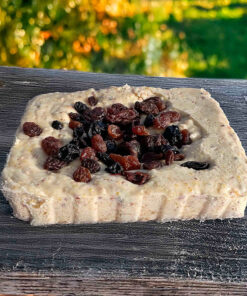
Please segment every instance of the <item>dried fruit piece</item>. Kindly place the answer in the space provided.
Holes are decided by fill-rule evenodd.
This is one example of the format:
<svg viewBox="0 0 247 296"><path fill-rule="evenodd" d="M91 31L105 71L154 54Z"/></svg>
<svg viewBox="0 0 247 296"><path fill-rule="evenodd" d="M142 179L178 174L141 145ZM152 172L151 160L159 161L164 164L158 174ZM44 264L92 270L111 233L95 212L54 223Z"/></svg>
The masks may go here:
<svg viewBox="0 0 247 296"><path fill-rule="evenodd" d="M108 166L105 170L106 171L111 174L121 174L123 171L123 167L117 162L113 162L112 164Z"/></svg>
<svg viewBox="0 0 247 296"><path fill-rule="evenodd" d="M163 134L166 139L168 140L171 145L176 145L174 146L181 147L182 145L182 134L180 132L179 127L175 125L171 125L166 128L164 134Z"/></svg>
<svg viewBox="0 0 247 296"><path fill-rule="evenodd" d="M44 169L51 171L57 171L66 165L66 162L63 161L53 157L49 156L46 160L44 164Z"/></svg>
<svg viewBox="0 0 247 296"><path fill-rule="evenodd" d="M105 141L107 148L107 153L113 153L117 151L117 145L115 141L113 140L108 140L106 141Z"/></svg>
<svg viewBox="0 0 247 296"><path fill-rule="evenodd" d="M92 121L97 121L101 120L105 117L106 113L104 108L100 107L96 107L90 111L90 116Z"/></svg>
<svg viewBox="0 0 247 296"><path fill-rule="evenodd" d="M111 124L111 125L108 126L108 135L112 138L117 140L122 138L123 134L123 133L120 128L119 126Z"/></svg>
<svg viewBox="0 0 247 296"><path fill-rule="evenodd" d="M146 183L150 178L150 175L149 174L137 171L138 172L125 172L124 174L127 180L135 184L142 185Z"/></svg>
<svg viewBox="0 0 247 296"><path fill-rule="evenodd" d="M196 170L204 170L209 168L210 166L211 165L207 162L202 162L192 161L188 161L180 165L183 167L185 167L190 168Z"/></svg>
<svg viewBox="0 0 247 296"><path fill-rule="evenodd" d="M41 146L45 153L50 156L56 156L58 153L61 146L62 146L60 140L55 138L51 136L43 139L41 143Z"/></svg>
<svg viewBox="0 0 247 296"><path fill-rule="evenodd" d="M189 131L187 129L183 129L181 132L182 138L182 144L185 145L191 144L192 141L191 140Z"/></svg>
<svg viewBox="0 0 247 296"><path fill-rule="evenodd" d="M103 139L101 135L97 134L93 136L91 140L91 144L93 149L98 152L105 152L107 151L107 147L106 144Z"/></svg>
<svg viewBox="0 0 247 296"><path fill-rule="evenodd" d="M159 111L161 111L165 109L166 109L166 104L163 100L162 101L160 97L155 96L144 100L144 102L151 102L156 105Z"/></svg>
<svg viewBox="0 0 247 296"><path fill-rule="evenodd" d="M174 154L174 161L180 161L184 159L185 157L185 155L181 153L177 153L179 154Z"/></svg>
<svg viewBox="0 0 247 296"><path fill-rule="evenodd" d="M150 170L159 168L163 166L163 163L161 161L155 160L154 161L150 161L143 164L143 169Z"/></svg>
<svg viewBox="0 0 247 296"><path fill-rule="evenodd" d="M80 153L80 150L78 146L70 143L60 148L58 154L58 158L63 161L67 162L67 163L72 161L78 157L79 157Z"/></svg>
<svg viewBox="0 0 247 296"><path fill-rule="evenodd" d="M155 117L154 115L150 114L148 114L145 119L144 121L144 125L145 127L149 127L153 126L153 121Z"/></svg>
<svg viewBox="0 0 247 296"><path fill-rule="evenodd" d="M110 154L110 157L116 162L120 163L122 167L123 167L125 171L129 170L133 170L138 169L141 167L140 163L137 157L135 156L130 155L128 156L122 156L118 154Z"/></svg>
<svg viewBox="0 0 247 296"><path fill-rule="evenodd" d="M112 123L117 123L124 125L132 122L138 115L138 114L135 110L131 108L127 108L127 107L121 104L113 104L112 106L107 108L106 120Z"/></svg>
<svg viewBox="0 0 247 296"><path fill-rule="evenodd" d="M153 126L158 129L162 129L166 128L169 124L180 120L180 114L178 112L174 111L169 111L165 112L161 112L153 121Z"/></svg>
<svg viewBox="0 0 247 296"><path fill-rule="evenodd" d="M60 122L60 121L54 120L56 121L53 121L51 125L53 128L57 130L61 130L63 127L63 123Z"/></svg>
<svg viewBox="0 0 247 296"><path fill-rule="evenodd" d="M150 152L146 152L148 153L144 153L141 158L141 162L150 162L152 161L159 160L163 159L163 153L158 153Z"/></svg>
<svg viewBox="0 0 247 296"><path fill-rule="evenodd" d="M92 159L97 160L96 155L96 153L94 149L90 147L85 147L87 148L82 149L80 157L81 162L84 159Z"/></svg>
<svg viewBox="0 0 247 296"><path fill-rule="evenodd" d="M89 107L85 104L79 101L80 102L76 102L74 105L75 110L79 113L82 114L84 113L84 111L89 109Z"/></svg>
<svg viewBox="0 0 247 296"><path fill-rule="evenodd" d="M97 97L96 99L95 96L92 96L88 97L87 101L88 99L88 103L90 106L94 106L97 105L98 101Z"/></svg>
<svg viewBox="0 0 247 296"><path fill-rule="evenodd" d="M69 128L74 129L77 127L83 126L82 125L82 123L78 121L71 120L69 123Z"/></svg>
<svg viewBox="0 0 247 296"><path fill-rule="evenodd" d="M97 161L93 159L86 158L81 161L81 165L86 168L91 172L89 173L95 173L99 171L100 170L100 166L98 162Z"/></svg>
<svg viewBox="0 0 247 296"><path fill-rule="evenodd" d="M173 163L174 159L174 152L171 150L169 150L165 152L165 161L166 165L171 165Z"/></svg>
<svg viewBox="0 0 247 296"><path fill-rule="evenodd" d="M166 139L161 135L148 135L150 136L143 137L140 141L142 148L142 150L145 154L145 152L150 151L160 152L160 148L162 145L166 145L167 143Z"/></svg>
<svg viewBox="0 0 247 296"><path fill-rule="evenodd" d="M118 147L118 151L120 154L127 155L132 155L138 157L138 156L140 152L140 143L136 140L131 140L131 141L119 143L121 144Z"/></svg>
<svg viewBox="0 0 247 296"><path fill-rule="evenodd" d="M148 101L138 102L138 100L135 104L135 108L138 112L146 114L150 114L157 115L159 112L159 110L155 103L152 101Z"/></svg>
<svg viewBox="0 0 247 296"><path fill-rule="evenodd" d="M71 120L77 121L81 121L82 120L82 116L80 114L71 112L68 114Z"/></svg>
<svg viewBox="0 0 247 296"><path fill-rule="evenodd" d="M25 122L23 125L23 130L24 134L28 135L30 137L39 136L42 132L42 128L41 130L40 126L33 122Z"/></svg>
<svg viewBox="0 0 247 296"><path fill-rule="evenodd" d="M91 181L91 176L90 171L86 168L81 166L76 169L76 170L73 174L73 179L77 182L82 182L89 183L87 182Z"/></svg>
<svg viewBox="0 0 247 296"><path fill-rule="evenodd" d="M107 134L107 125L101 121L95 121L90 124L90 125L87 133L90 138L94 135L98 134L102 136L103 137L105 137Z"/></svg>
<svg viewBox="0 0 247 296"><path fill-rule="evenodd" d="M137 126L133 126L132 129L133 134L135 134L141 136L145 136L149 135L149 133L147 129L146 130L145 126L139 125L135 125Z"/></svg>
<svg viewBox="0 0 247 296"><path fill-rule="evenodd" d="M97 155L97 156L101 162L102 161L106 166L110 166L115 163L107 153L98 152Z"/></svg>

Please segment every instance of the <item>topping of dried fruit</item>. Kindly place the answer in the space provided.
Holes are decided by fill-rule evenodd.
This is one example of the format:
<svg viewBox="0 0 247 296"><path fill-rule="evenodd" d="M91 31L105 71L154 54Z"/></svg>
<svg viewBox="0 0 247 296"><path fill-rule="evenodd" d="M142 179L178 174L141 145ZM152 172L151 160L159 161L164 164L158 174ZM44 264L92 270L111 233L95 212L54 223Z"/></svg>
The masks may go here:
<svg viewBox="0 0 247 296"><path fill-rule="evenodd" d="M125 172L124 174L127 180L135 184L142 185L146 183L150 178L150 175L146 173L141 172L137 171L139 172Z"/></svg>
<svg viewBox="0 0 247 296"><path fill-rule="evenodd" d="M156 105L160 112L161 111L163 110L166 109L166 104L162 99L161 101L160 97L154 96L156 97L151 97L147 99L144 100L144 102L151 102Z"/></svg>
<svg viewBox="0 0 247 296"><path fill-rule="evenodd" d="M107 153L98 152L97 155L97 156L101 162L102 161L106 166L110 166L115 163Z"/></svg>
<svg viewBox="0 0 247 296"><path fill-rule="evenodd" d="M100 166L98 162L97 161L93 159L86 158L81 161L81 165L86 168L91 172L89 173L95 173L99 171L100 170Z"/></svg>
<svg viewBox="0 0 247 296"><path fill-rule="evenodd" d="M82 116L80 114L71 112L68 114L71 120L77 121L81 121L82 120Z"/></svg>
<svg viewBox="0 0 247 296"><path fill-rule="evenodd" d="M108 135L112 138L118 140L118 139L122 138L123 133L120 128L119 126L112 124L108 126Z"/></svg>
<svg viewBox="0 0 247 296"><path fill-rule="evenodd" d="M158 129L162 129L166 128L169 124L180 120L180 114L178 112L174 111L169 111L165 112L161 112L153 121L153 126Z"/></svg>
<svg viewBox="0 0 247 296"><path fill-rule="evenodd" d="M120 154L127 155L132 155L138 157L138 156L140 152L140 143L136 140L132 140L128 142L122 142L118 147L118 151Z"/></svg>
<svg viewBox="0 0 247 296"><path fill-rule="evenodd" d="M101 135L97 134L93 136L91 140L92 147L95 151L100 152L105 152L107 151L107 147L106 144L103 139Z"/></svg>
<svg viewBox="0 0 247 296"><path fill-rule="evenodd" d="M115 141L113 140L107 140L106 143L107 149L107 153L113 153L117 151L117 145Z"/></svg>
<svg viewBox="0 0 247 296"><path fill-rule="evenodd" d="M134 109L128 108L121 104L113 104L112 106L107 108L107 111L106 118L109 122L114 123L119 123L123 125L130 123L138 116L138 114Z"/></svg>
<svg viewBox="0 0 247 296"><path fill-rule="evenodd" d="M71 120L69 123L69 128L74 129L77 127L83 126L82 125L82 123L78 121Z"/></svg>
<svg viewBox="0 0 247 296"><path fill-rule="evenodd" d="M114 174L121 174L123 171L123 167L117 162L113 162L112 164L108 166L105 170L106 171L109 173Z"/></svg>
<svg viewBox="0 0 247 296"><path fill-rule="evenodd" d="M177 153L179 154L174 154L174 161L180 161L184 159L185 157L185 155L181 153Z"/></svg>
<svg viewBox="0 0 247 296"><path fill-rule="evenodd" d="M87 183L87 182L91 181L91 176L90 172L87 168L80 166L80 167L76 169L76 170L73 174L73 179L77 182L83 182Z"/></svg>
<svg viewBox="0 0 247 296"><path fill-rule="evenodd" d="M42 132L42 128L41 130L40 126L33 122L25 122L23 125L23 130L24 134L28 135L30 137L39 136Z"/></svg>
<svg viewBox="0 0 247 296"><path fill-rule="evenodd" d="M149 127L153 126L153 121L155 117L154 115L150 114L148 114L145 119L144 122L145 127Z"/></svg>
<svg viewBox="0 0 247 296"><path fill-rule="evenodd" d="M135 125L137 126L133 126L132 129L133 134L135 134L141 136L145 136L149 135L149 133L147 129L146 130L145 126L139 125Z"/></svg>
<svg viewBox="0 0 247 296"><path fill-rule="evenodd" d="M168 140L171 145L176 145L174 146L181 147L182 145L182 134L180 132L179 127L175 125L171 125L166 128L164 134L163 134L166 139Z"/></svg>
<svg viewBox="0 0 247 296"><path fill-rule="evenodd" d="M84 159L92 159L97 160L96 155L96 153L94 149L90 147L85 147L87 148L82 149L80 157L81 162Z"/></svg>
<svg viewBox="0 0 247 296"><path fill-rule="evenodd" d="M183 129L181 132L182 136L182 144L185 145L191 144L191 142L192 142L190 138L190 134L188 130L187 129Z"/></svg>
<svg viewBox="0 0 247 296"><path fill-rule="evenodd" d="M47 155L52 156L56 156L58 153L61 146L61 144L60 140L55 138L51 136L43 139L41 143L42 148Z"/></svg>
<svg viewBox="0 0 247 296"><path fill-rule="evenodd" d="M74 105L75 110L79 113L82 114L83 114L84 111L89 109L89 107L85 104L81 102L76 102Z"/></svg>
<svg viewBox="0 0 247 296"><path fill-rule="evenodd" d="M143 169L145 169L150 170L159 168L163 166L163 163L161 161L155 160L153 161L147 162L143 164Z"/></svg>
<svg viewBox="0 0 247 296"><path fill-rule="evenodd" d="M167 142L165 138L161 135L150 135L145 137L144 137L140 140L143 152L152 151L160 152L160 147L167 144Z"/></svg>
<svg viewBox="0 0 247 296"><path fill-rule="evenodd" d="M94 135L98 134L102 136L102 137L106 136L107 132L107 125L101 121L95 121L91 123L88 130L88 135L90 138Z"/></svg>
<svg viewBox="0 0 247 296"><path fill-rule="evenodd" d="M159 112L159 110L157 106L151 101L147 101L139 102L137 101L135 104L135 108L138 112L146 114L150 114L157 115Z"/></svg>
<svg viewBox="0 0 247 296"><path fill-rule="evenodd" d="M88 103L90 106L94 106L97 105L98 101L98 99L93 96L89 96L91 97L88 97Z"/></svg>
<svg viewBox="0 0 247 296"><path fill-rule="evenodd" d="M70 143L60 148L58 154L58 158L63 161L67 162L71 162L72 161L78 157L79 157L80 153L79 147L77 145L73 144Z"/></svg>
<svg viewBox="0 0 247 296"><path fill-rule="evenodd" d="M92 121L97 121L102 120L105 116L105 109L101 107L96 107L90 111L90 116Z"/></svg>
<svg viewBox="0 0 247 296"><path fill-rule="evenodd" d="M192 161L188 161L180 165L183 167L185 167L196 170L204 170L209 168L210 164L207 162L202 162Z"/></svg>
<svg viewBox="0 0 247 296"><path fill-rule="evenodd" d="M116 162L120 163L122 167L123 167L125 171L138 169L142 166L141 165L137 157L135 156L130 155L128 156L122 156L118 154L110 154L110 157Z"/></svg>
<svg viewBox="0 0 247 296"><path fill-rule="evenodd" d="M141 162L148 162L157 160L161 160L163 157L163 153L158 153L150 152L146 152L148 153L144 153L141 158Z"/></svg>
<svg viewBox="0 0 247 296"><path fill-rule="evenodd" d="M53 121L51 125L53 128L57 130L61 130L63 127L63 123L60 122L60 121L54 120L56 121Z"/></svg>
<svg viewBox="0 0 247 296"><path fill-rule="evenodd" d="M66 165L66 162L63 161L53 157L49 156L46 160L44 164L44 169L51 171L57 171Z"/></svg>
<svg viewBox="0 0 247 296"><path fill-rule="evenodd" d="M174 152L171 150L169 150L165 152L165 161L166 165L171 165L173 163L174 159Z"/></svg>

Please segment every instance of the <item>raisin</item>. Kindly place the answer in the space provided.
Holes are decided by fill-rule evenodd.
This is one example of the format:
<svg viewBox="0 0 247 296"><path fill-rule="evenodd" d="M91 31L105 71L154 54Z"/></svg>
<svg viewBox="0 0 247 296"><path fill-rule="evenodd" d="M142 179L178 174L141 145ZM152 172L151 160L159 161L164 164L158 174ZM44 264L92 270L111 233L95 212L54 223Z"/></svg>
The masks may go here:
<svg viewBox="0 0 247 296"><path fill-rule="evenodd" d="M90 147L88 147L84 148L81 152L80 158L82 162L83 159L92 159L96 160L96 154L94 149Z"/></svg>
<svg viewBox="0 0 247 296"><path fill-rule="evenodd" d="M63 127L63 123L60 122L60 121L54 120L56 121L53 121L51 125L53 128L57 130L61 130Z"/></svg>
<svg viewBox="0 0 247 296"><path fill-rule="evenodd" d="M155 117L154 115L150 114L148 114L145 119L144 121L144 125L145 127L149 127L153 126L153 121Z"/></svg>
<svg viewBox="0 0 247 296"><path fill-rule="evenodd" d="M98 162L96 160L87 158L85 160L84 158L81 162L81 165L86 168L91 172L89 173L95 173L99 171L100 170L100 166Z"/></svg>
<svg viewBox="0 0 247 296"><path fill-rule="evenodd" d="M173 163L174 159L174 152L171 150L167 150L169 151L165 152L165 159L166 165L171 165Z"/></svg>
<svg viewBox="0 0 247 296"><path fill-rule="evenodd" d="M207 162L201 162L193 161L190 161L186 162L180 165L183 167L192 168L190 169L199 170L204 170L209 168L210 166L211 165Z"/></svg>
<svg viewBox="0 0 247 296"><path fill-rule="evenodd" d="M69 143L69 144L66 145L60 148L58 154L58 158L63 161L67 162L71 162L72 161L78 157L79 157L80 153L79 147L77 145Z"/></svg>
<svg viewBox="0 0 247 296"><path fill-rule="evenodd" d="M85 104L81 102L77 102L74 104L74 108L78 113L83 114L84 112L85 111L89 109L89 107Z"/></svg>
<svg viewBox="0 0 247 296"><path fill-rule="evenodd" d="M76 141L78 141L80 149L81 148L83 148L90 145L91 144L90 137L89 139L87 132L86 134L84 127L82 126L78 126L80 127L76 127L73 131L73 136Z"/></svg>
<svg viewBox="0 0 247 296"><path fill-rule="evenodd" d="M73 174L73 179L77 182L82 182L89 183L87 182L91 181L91 174L89 170L86 168L81 166L76 169L76 170Z"/></svg>
<svg viewBox="0 0 247 296"><path fill-rule="evenodd" d="M140 140L141 147L143 152L153 151L154 149L154 143L153 136L149 135L149 136L142 137Z"/></svg>
<svg viewBox="0 0 247 296"><path fill-rule="evenodd" d="M57 171L66 165L66 162L63 161L53 157L49 156L46 160L44 164L44 169L51 171Z"/></svg>
<svg viewBox="0 0 247 296"><path fill-rule="evenodd" d="M111 124L111 125L108 126L108 133L109 137L110 137L117 140L122 138L123 133L120 128L119 126Z"/></svg>
<svg viewBox="0 0 247 296"><path fill-rule="evenodd" d="M180 120L180 114L178 112L174 111L169 111L165 112L161 112L153 121L153 126L158 129L162 129L167 127L169 124Z"/></svg>
<svg viewBox="0 0 247 296"><path fill-rule="evenodd" d="M115 123L125 125L132 122L138 115L138 114L134 109L125 107L124 105L120 104L113 104L113 105L107 108L106 120L112 123Z"/></svg>
<svg viewBox="0 0 247 296"><path fill-rule="evenodd" d="M141 136L145 136L149 135L149 133L147 129L146 130L145 126L139 125L135 126L133 126L132 129L133 134L135 134Z"/></svg>
<svg viewBox="0 0 247 296"><path fill-rule="evenodd" d="M190 138L190 134L188 130L187 129L183 129L181 132L182 136L182 144L185 145L191 144L192 142Z"/></svg>
<svg viewBox="0 0 247 296"><path fill-rule="evenodd" d="M148 153L144 153L141 158L141 162L149 162L157 160L161 160L163 157L163 153L158 153L150 152L146 152Z"/></svg>
<svg viewBox="0 0 247 296"><path fill-rule="evenodd" d="M180 161L184 159L185 157L185 155L181 153L177 153L179 154L174 154L174 161Z"/></svg>
<svg viewBox="0 0 247 296"><path fill-rule="evenodd" d="M70 112L69 114L68 114L71 120L77 121L81 121L82 119L81 115L77 113Z"/></svg>
<svg viewBox="0 0 247 296"><path fill-rule="evenodd" d="M142 185L149 181L150 177L150 175L149 174L137 171L138 172L125 172L125 176L127 180L135 184Z"/></svg>
<svg viewBox="0 0 247 296"><path fill-rule="evenodd" d="M90 106L94 106L97 105L98 101L97 97L96 99L95 96L92 96L88 97L87 101L88 99L88 103Z"/></svg>
<svg viewBox="0 0 247 296"><path fill-rule="evenodd" d="M58 153L61 146L61 144L60 140L50 136L43 139L41 143L41 146L45 153L50 156L56 156Z"/></svg>
<svg viewBox="0 0 247 296"><path fill-rule="evenodd" d="M150 161L143 164L143 169L150 170L159 168L163 166L163 163L161 161L155 160L154 161Z"/></svg>
<svg viewBox="0 0 247 296"><path fill-rule="evenodd" d="M166 139L168 140L171 145L176 145L174 146L181 147L182 145L182 134L180 132L179 127L175 125L171 125L166 128L164 134L163 134Z"/></svg>
<svg viewBox="0 0 247 296"><path fill-rule="evenodd" d="M23 130L24 134L28 135L30 137L39 136L42 132L42 128L41 130L40 126L33 122L25 122L23 125Z"/></svg>
<svg viewBox="0 0 247 296"><path fill-rule="evenodd" d="M168 143L167 145L163 145L159 147L161 148L159 149L161 153L162 151L163 155L166 151L171 150L175 153L173 154L178 154L180 153L178 149L177 148L177 147L169 145Z"/></svg>
<svg viewBox="0 0 247 296"><path fill-rule="evenodd" d="M71 120L69 123L69 128L74 129L77 127L83 126L82 125L82 123L78 121Z"/></svg>
<svg viewBox="0 0 247 296"><path fill-rule="evenodd" d="M88 135L90 138L94 135L98 134L102 136L103 137L105 137L107 134L107 125L101 121L94 121L96 122L92 122L89 127L88 131Z"/></svg>
<svg viewBox="0 0 247 296"><path fill-rule="evenodd" d="M123 136L123 140L125 141L129 141L136 140L137 139L137 135L133 134L131 134L127 132L128 133L124 133Z"/></svg>
<svg viewBox="0 0 247 296"><path fill-rule="evenodd" d="M107 147L106 144L103 139L101 135L97 134L93 136L91 140L92 147L95 151L100 152L105 152L107 151Z"/></svg>
<svg viewBox="0 0 247 296"><path fill-rule="evenodd" d="M132 140L127 142L122 142L118 147L118 151L120 154L127 155L132 155L138 157L138 156L140 152L140 143L136 140Z"/></svg>
<svg viewBox="0 0 247 296"><path fill-rule="evenodd" d="M160 97L154 96L156 97L151 97L147 99L144 100L144 102L151 102L156 105L159 111L161 111L165 109L166 109L166 104L162 99L161 101Z"/></svg>
<svg viewBox="0 0 247 296"><path fill-rule="evenodd" d="M105 114L105 109L101 107L96 107L90 111L91 122L92 121L97 121L101 120L105 117L106 113Z"/></svg>
<svg viewBox="0 0 247 296"><path fill-rule="evenodd" d="M107 153L97 152L97 156L101 162L102 161L106 166L110 166L115 163Z"/></svg>
<svg viewBox="0 0 247 296"><path fill-rule="evenodd" d="M116 154L110 154L110 157L116 162L120 163L123 168L127 171L128 170L132 170L139 169L141 165L137 157L135 156L130 155L128 156L123 156Z"/></svg>
<svg viewBox="0 0 247 296"><path fill-rule="evenodd" d="M157 115L159 112L159 110L155 103L151 101L147 101L139 102L137 101L134 106L135 106L135 108L138 112L146 114L150 114Z"/></svg>
<svg viewBox="0 0 247 296"><path fill-rule="evenodd" d="M107 149L107 153L113 153L117 151L117 145L115 141L113 140L108 140L104 143L106 143Z"/></svg>
<svg viewBox="0 0 247 296"><path fill-rule="evenodd" d="M111 174L121 174L123 171L123 167L117 162L113 162L112 164L108 166L105 170L106 171Z"/></svg>
<svg viewBox="0 0 247 296"><path fill-rule="evenodd" d="M78 138L82 136L85 132L84 126L80 126L76 127L73 131L73 136L74 138Z"/></svg>

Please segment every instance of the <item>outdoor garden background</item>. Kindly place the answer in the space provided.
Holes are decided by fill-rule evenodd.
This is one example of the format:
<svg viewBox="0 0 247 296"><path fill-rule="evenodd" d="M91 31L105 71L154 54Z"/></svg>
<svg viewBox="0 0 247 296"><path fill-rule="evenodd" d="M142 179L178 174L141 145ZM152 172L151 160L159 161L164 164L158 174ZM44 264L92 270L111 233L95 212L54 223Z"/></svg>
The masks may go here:
<svg viewBox="0 0 247 296"><path fill-rule="evenodd" d="M36 67L100 72L141 74L158 76L197 77L247 78L247 0L162 0L156 1L128 0L0 0L0 65L27 67Z"/></svg>

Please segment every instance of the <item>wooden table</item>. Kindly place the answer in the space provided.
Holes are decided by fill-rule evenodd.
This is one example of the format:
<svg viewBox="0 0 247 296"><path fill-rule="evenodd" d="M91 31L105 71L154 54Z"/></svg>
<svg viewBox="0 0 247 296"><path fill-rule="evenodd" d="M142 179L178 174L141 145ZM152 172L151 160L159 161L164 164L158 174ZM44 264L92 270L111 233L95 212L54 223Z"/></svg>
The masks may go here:
<svg viewBox="0 0 247 296"><path fill-rule="evenodd" d="M17 220L11 216L10 208L1 194L0 201L0 293L18 294L33 293L37 295L185 295L247 295L247 218L233 220L200 222L196 221L176 222L160 224L154 223L104 224L93 225L69 226L32 227L27 223ZM27 101L37 94L58 91L74 91L92 88L103 88L113 85L122 85L126 83L137 86L143 85L166 88L177 87L203 87L211 93L214 98L218 100L240 138L247 149L247 80L183 79L85 73L81 72L0 67L0 170L2 169L17 127Z"/></svg>

